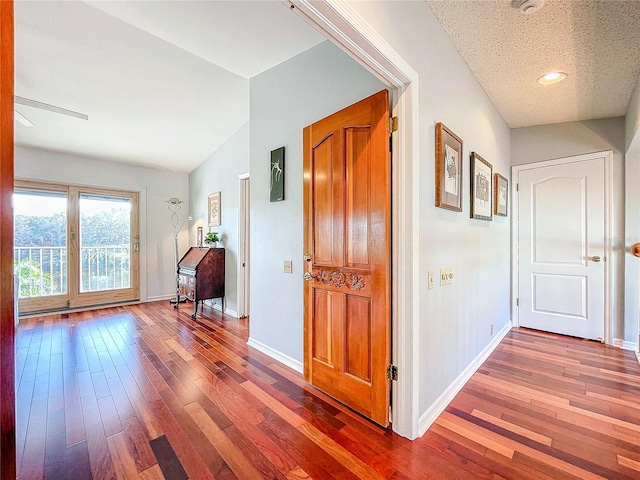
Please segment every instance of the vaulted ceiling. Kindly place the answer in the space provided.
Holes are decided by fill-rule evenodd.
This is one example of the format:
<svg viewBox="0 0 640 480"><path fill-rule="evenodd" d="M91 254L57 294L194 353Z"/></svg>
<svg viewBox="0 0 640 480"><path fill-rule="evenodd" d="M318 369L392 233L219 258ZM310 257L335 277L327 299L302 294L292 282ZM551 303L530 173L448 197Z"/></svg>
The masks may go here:
<svg viewBox="0 0 640 480"><path fill-rule="evenodd" d="M152 165L187 173L203 161L248 120L249 98L249 78L286 60L323 41L323 37L296 16L281 1L86 2L70 1L18 1L15 5L16 42L16 95L89 115L87 121L21 105L15 108L36 125L30 128L16 123L16 144L104 159Z"/></svg>
<svg viewBox="0 0 640 480"><path fill-rule="evenodd" d="M146 164L183 172L192 171L248 120L250 78L325 40L278 0L188 1L17 1L15 5L16 29L16 95L87 114L90 120L86 121L18 104L17 110L36 125L29 128L16 123L16 144L122 162ZM524 0L426 0L452 41L509 126L518 127L624 115L640 69L640 0L547 0L539 11L526 16L513 7ZM536 83L536 78L552 69L568 73L566 81L546 87Z"/></svg>

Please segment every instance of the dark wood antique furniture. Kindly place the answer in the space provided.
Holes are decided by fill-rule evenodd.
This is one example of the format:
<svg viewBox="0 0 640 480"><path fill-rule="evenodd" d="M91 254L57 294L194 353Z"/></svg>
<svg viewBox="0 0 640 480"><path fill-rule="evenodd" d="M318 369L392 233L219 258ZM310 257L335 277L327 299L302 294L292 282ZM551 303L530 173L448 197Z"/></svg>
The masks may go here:
<svg viewBox="0 0 640 480"><path fill-rule="evenodd" d="M185 296L195 304L194 312L191 317L196 318L198 307L198 302L202 302L206 299L222 298L222 309L224 313L225 291L225 248L206 248L191 247L178 263L179 288L180 294Z"/></svg>

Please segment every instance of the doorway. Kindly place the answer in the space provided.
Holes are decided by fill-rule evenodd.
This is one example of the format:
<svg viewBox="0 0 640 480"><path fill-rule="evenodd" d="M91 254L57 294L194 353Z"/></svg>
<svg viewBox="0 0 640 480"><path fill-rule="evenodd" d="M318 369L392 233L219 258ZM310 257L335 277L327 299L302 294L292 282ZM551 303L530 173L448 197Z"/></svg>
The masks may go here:
<svg viewBox="0 0 640 480"><path fill-rule="evenodd" d="M19 293L19 313L30 313L137 300L139 296L138 254L139 250L138 193L84 187L16 181L14 197L14 265Z"/></svg>
<svg viewBox="0 0 640 480"><path fill-rule="evenodd" d="M514 275L516 304L514 318L519 326L611 343L610 286L610 266L613 262L610 244L611 219L610 208L612 202L609 186L612 152L593 154L513 167L514 195Z"/></svg>
<svg viewBox="0 0 640 480"><path fill-rule="evenodd" d="M239 174L239 219L238 223L239 227L239 243L238 248L239 252L237 290L238 292L238 318L244 318L250 316L250 269L249 265L250 255L250 180L249 173Z"/></svg>

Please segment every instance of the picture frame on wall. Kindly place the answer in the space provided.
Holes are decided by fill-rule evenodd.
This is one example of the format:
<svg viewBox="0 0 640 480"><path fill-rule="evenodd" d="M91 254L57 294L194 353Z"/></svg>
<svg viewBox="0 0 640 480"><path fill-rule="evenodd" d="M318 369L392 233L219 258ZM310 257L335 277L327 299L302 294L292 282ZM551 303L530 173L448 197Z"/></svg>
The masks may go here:
<svg viewBox="0 0 640 480"><path fill-rule="evenodd" d="M502 216L506 217L508 214L508 180L500 174L495 173L494 178L494 214L497 216Z"/></svg>
<svg viewBox="0 0 640 480"><path fill-rule="evenodd" d="M208 226L221 226L221 192L216 192L208 195Z"/></svg>
<svg viewBox="0 0 640 480"><path fill-rule="evenodd" d="M492 220L493 206L493 182L492 165L475 152L472 152L470 157L471 197L471 218L490 221Z"/></svg>
<svg viewBox="0 0 640 480"><path fill-rule="evenodd" d="M285 179L285 148L284 146L271 151L270 160L270 202L274 202L283 201L285 197L284 183Z"/></svg>
<svg viewBox="0 0 640 480"><path fill-rule="evenodd" d="M436 157L435 162L436 170L435 174L436 188L436 195L435 206L459 212L462 211L462 180L463 140L454 133L443 124L438 122L435 129L436 135Z"/></svg>
<svg viewBox="0 0 640 480"><path fill-rule="evenodd" d="M202 248L203 244L203 228L202 226L198 226L197 229L197 246L198 248Z"/></svg>

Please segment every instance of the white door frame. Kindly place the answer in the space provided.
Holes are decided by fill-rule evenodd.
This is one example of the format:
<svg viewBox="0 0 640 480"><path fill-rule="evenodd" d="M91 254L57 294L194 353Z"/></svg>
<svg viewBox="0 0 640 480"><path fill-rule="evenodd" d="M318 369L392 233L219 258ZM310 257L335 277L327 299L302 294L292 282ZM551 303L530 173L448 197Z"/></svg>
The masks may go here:
<svg viewBox="0 0 640 480"><path fill-rule="evenodd" d="M250 236L247 231L245 221L250 212L250 206L247 201L247 197L249 194L249 189L247 184L250 177L249 171L238 175L239 186L238 191L238 251L237 274L237 308L238 318L249 316L249 284L248 280L249 274L249 251Z"/></svg>
<svg viewBox="0 0 640 480"><path fill-rule="evenodd" d="M613 223L613 187L612 168L613 152L609 150L533 163L518 165L512 167L512 250L512 322L513 326L519 327L519 308L517 302L519 287L518 281L519 275L519 236L519 221L517 213L519 206L518 187L520 171L580 162L601 158L604 158L604 221L605 225L604 240L605 265L604 272L604 343L612 346L613 317L611 291L611 284L613 277L614 265L618 262L612 245Z"/></svg>
<svg viewBox="0 0 640 480"><path fill-rule="evenodd" d="M399 120L399 128L393 139L392 168L392 361L398 368L398 381L392 383L391 393L392 415L392 427L395 432L410 439L418 437L419 405L419 271L414 265L415 259L419 258L419 204L418 200L419 182L419 117L418 74L392 47L359 16L345 0L280 0L360 64L367 69L391 89L393 113Z"/></svg>

